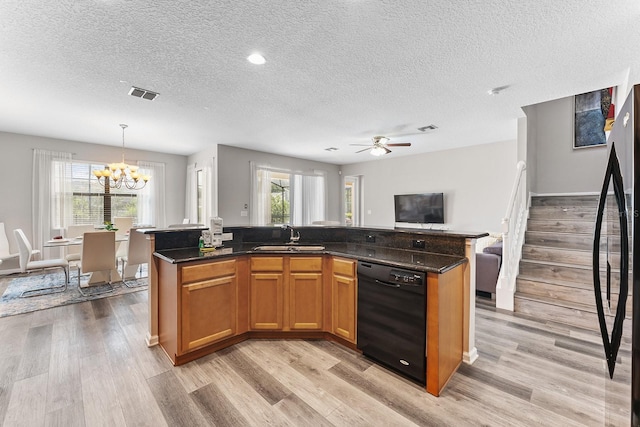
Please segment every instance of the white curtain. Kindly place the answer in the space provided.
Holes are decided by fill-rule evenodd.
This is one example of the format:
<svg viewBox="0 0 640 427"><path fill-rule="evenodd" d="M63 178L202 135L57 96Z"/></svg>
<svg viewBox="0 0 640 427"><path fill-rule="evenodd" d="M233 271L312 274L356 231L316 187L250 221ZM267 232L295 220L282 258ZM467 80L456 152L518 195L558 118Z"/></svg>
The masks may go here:
<svg viewBox="0 0 640 427"><path fill-rule="evenodd" d="M250 222L251 225L268 225L271 221L271 174L269 169L265 166L259 166L254 162L250 162L251 178L251 191Z"/></svg>
<svg viewBox="0 0 640 427"><path fill-rule="evenodd" d="M31 243L34 249L42 251L44 242L57 234L61 234L61 229L73 223L73 214L71 178L72 153L56 152L34 149L33 156L32 187L32 232Z"/></svg>
<svg viewBox="0 0 640 427"><path fill-rule="evenodd" d="M295 225L309 225L316 221L326 220L326 171L316 171L308 173L296 172L259 165L254 162L250 162L251 176L251 225L266 225L271 224L271 182L273 173L284 173L288 175L289 180L290 224Z"/></svg>
<svg viewBox="0 0 640 427"><path fill-rule="evenodd" d="M197 223L197 181L195 163L187 166L186 186L185 199L185 218L189 219L190 223Z"/></svg>
<svg viewBox="0 0 640 427"><path fill-rule="evenodd" d="M160 228L166 227L165 198L165 164L161 163L144 161L138 161L139 169L141 173L150 175L151 178L144 188L139 191L137 199L138 201L138 224L153 226Z"/></svg>
<svg viewBox="0 0 640 427"><path fill-rule="evenodd" d="M292 175L291 190L291 215L293 225L309 225L316 221L322 221L326 219L326 208L325 173L320 172L316 175L302 175L298 174Z"/></svg>
<svg viewBox="0 0 640 427"><path fill-rule="evenodd" d="M205 225L209 225L209 222L212 217L214 217L213 204L214 187L213 186L213 167L209 164L203 167L203 180L204 184L203 189L203 220Z"/></svg>

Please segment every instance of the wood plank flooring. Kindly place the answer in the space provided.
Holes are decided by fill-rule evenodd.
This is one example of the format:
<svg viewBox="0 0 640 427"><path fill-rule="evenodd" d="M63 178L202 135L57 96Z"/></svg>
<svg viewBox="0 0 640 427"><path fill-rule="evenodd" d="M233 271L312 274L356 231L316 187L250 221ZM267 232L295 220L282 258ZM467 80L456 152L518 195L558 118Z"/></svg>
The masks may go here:
<svg viewBox="0 0 640 427"><path fill-rule="evenodd" d="M439 398L427 394L424 389L379 366L355 352L329 342L293 340L251 340L180 367L173 367L159 347L147 348L144 342L147 318L146 291L0 319L0 421L3 426L263 426L482 426L576 426L629 425L630 372L629 368L630 344L625 342L619 356L619 364L613 381L605 379L600 338L595 332L538 320L529 316L503 312L480 299L477 308L477 347L481 357L472 365L462 365Z"/></svg>

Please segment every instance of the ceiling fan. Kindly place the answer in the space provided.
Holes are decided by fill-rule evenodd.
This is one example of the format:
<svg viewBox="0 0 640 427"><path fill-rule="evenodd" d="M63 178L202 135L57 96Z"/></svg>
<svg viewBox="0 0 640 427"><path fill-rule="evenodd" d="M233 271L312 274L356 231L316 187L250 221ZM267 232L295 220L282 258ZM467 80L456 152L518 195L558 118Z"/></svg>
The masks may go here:
<svg viewBox="0 0 640 427"><path fill-rule="evenodd" d="M399 147L403 146L406 147L411 146L411 143L389 143L390 139L384 136L374 136L372 139L373 144L349 144L355 146L364 146L368 147L356 152L359 153L369 150L372 155L379 156L387 154L392 151L387 147Z"/></svg>

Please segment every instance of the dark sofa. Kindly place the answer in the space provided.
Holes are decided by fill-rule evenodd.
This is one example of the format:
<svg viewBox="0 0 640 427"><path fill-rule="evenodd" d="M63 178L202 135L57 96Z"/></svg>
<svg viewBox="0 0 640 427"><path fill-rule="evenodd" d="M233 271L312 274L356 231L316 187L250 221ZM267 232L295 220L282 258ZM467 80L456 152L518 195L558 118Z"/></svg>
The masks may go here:
<svg viewBox="0 0 640 427"><path fill-rule="evenodd" d="M476 291L487 294L494 294L496 291L496 286L501 265L502 253L502 241L499 241L489 246L485 247L481 253L476 253Z"/></svg>

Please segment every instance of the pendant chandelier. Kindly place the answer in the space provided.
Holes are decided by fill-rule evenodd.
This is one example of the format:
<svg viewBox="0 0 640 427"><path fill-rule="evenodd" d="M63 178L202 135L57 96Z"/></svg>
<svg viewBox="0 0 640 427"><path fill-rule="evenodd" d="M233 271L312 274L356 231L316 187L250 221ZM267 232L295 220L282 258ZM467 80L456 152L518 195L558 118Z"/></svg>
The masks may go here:
<svg viewBox="0 0 640 427"><path fill-rule="evenodd" d="M148 175L139 174L138 170L138 166L132 165L125 163L124 150L124 131L128 126L125 124L120 124L122 131L122 161L119 163L111 163L105 166L104 170L93 170L94 175L102 186L112 188L120 188L124 186L128 189L138 190L144 187L151 177Z"/></svg>

